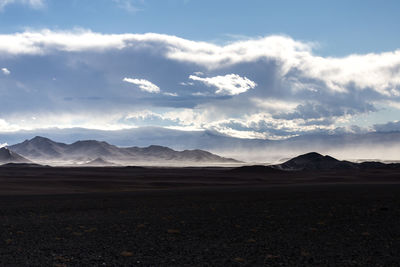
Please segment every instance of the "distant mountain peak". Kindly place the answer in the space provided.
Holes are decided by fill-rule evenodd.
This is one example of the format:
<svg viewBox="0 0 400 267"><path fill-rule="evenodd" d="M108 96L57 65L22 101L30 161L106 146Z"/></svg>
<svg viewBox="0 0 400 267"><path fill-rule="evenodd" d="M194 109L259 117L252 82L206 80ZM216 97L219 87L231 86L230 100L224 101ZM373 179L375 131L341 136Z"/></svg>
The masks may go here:
<svg viewBox="0 0 400 267"><path fill-rule="evenodd" d="M146 148L167 148L167 147L159 145L151 145Z"/></svg>
<svg viewBox="0 0 400 267"><path fill-rule="evenodd" d="M297 156L298 158L302 157L303 158L318 158L325 157L321 154L316 152L311 152Z"/></svg>
<svg viewBox="0 0 400 267"><path fill-rule="evenodd" d="M150 145L150 146L143 148L143 150L155 152L165 152L165 151L169 152L170 151L174 151L174 150L168 147L157 145Z"/></svg>
<svg viewBox="0 0 400 267"><path fill-rule="evenodd" d="M295 161L313 161L318 160L318 161L322 160L337 161L339 161L338 160L328 155L322 155L316 152L308 152L310 153L303 154L296 157L290 160Z"/></svg>
<svg viewBox="0 0 400 267"><path fill-rule="evenodd" d="M40 136L36 136L32 138L31 141L36 140L49 140L51 139L44 137Z"/></svg>
<svg viewBox="0 0 400 267"><path fill-rule="evenodd" d="M33 138L28 140L28 139L23 142L25 144L29 144L36 145L36 146L40 145L44 146L45 145L49 146L54 145L63 145L63 143L58 143L48 138L40 136L36 136Z"/></svg>
<svg viewBox="0 0 400 267"><path fill-rule="evenodd" d="M32 142L36 142L34 143L41 142L54 142L50 139L45 137L39 136L35 136L35 137L29 140L27 140L25 141Z"/></svg>
<svg viewBox="0 0 400 267"><path fill-rule="evenodd" d="M26 140L23 142L9 147L11 150L28 158L34 159L41 158L56 158L60 156L61 152L65 148L65 144L52 141L51 139L40 136L36 136L30 140Z"/></svg>
<svg viewBox="0 0 400 267"><path fill-rule="evenodd" d="M72 146L114 146L104 141L90 140L79 140L69 145Z"/></svg>

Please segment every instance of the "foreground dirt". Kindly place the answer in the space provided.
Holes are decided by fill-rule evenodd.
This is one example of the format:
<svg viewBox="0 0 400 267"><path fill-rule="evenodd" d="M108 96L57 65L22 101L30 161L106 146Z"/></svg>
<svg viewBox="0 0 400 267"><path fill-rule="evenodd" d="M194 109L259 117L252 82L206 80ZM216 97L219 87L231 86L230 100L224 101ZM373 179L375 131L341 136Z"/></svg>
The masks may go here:
<svg viewBox="0 0 400 267"><path fill-rule="evenodd" d="M290 185L260 188L212 189L190 189L177 191L56 195L32 196L0 196L0 266L193 266L391 266L395 266L400 260L400 185Z"/></svg>
<svg viewBox="0 0 400 267"><path fill-rule="evenodd" d="M267 173L263 171L233 172L229 169L211 168L162 169L122 168L0 168L0 266L396 266L400 260L400 176L396 171L382 170L355 172L291 173Z"/></svg>
<svg viewBox="0 0 400 267"><path fill-rule="evenodd" d="M251 167L243 169L221 168L216 167L204 168L154 168L132 167L27 167L16 166L18 167L0 167L0 195L29 195L85 193L96 192L124 192L154 190L163 190L195 188L236 187L242 188L247 186L255 187L285 184L333 184L344 183L348 184L361 183L400 183L400 169L380 169L325 171L313 172L291 171L279 171L261 167Z"/></svg>

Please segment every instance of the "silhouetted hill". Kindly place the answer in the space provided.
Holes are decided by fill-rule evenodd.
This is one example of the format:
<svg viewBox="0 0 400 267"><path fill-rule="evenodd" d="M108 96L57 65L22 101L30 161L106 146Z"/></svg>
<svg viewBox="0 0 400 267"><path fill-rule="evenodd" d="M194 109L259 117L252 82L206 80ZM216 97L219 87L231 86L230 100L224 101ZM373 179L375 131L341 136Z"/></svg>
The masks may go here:
<svg viewBox="0 0 400 267"><path fill-rule="evenodd" d="M250 166L243 166L235 168L229 171L232 173L242 173L247 174L245 173L252 174L261 174L274 173L278 173L282 172L282 170L275 168L271 166L257 165L254 165Z"/></svg>
<svg viewBox="0 0 400 267"><path fill-rule="evenodd" d="M314 152L309 153L298 156L274 167L284 170L323 170L344 169L351 169L358 168L357 164L346 161L340 161L328 155L324 156L318 153Z"/></svg>
<svg viewBox="0 0 400 267"><path fill-rule="evenodd" d="M291 159L281 164L270 166L273 168L289 171L297 171L301 170L312 171L342 170L347 169L369 170L380 169L400 169L400 164L397 163L385 164L381 162L371 161L357 163L346 161L341 161L334 158L328 155L324 156L318 153L314 152L309 152L311 153L304 154Z"/></svg>
<svg viewBox="0 0 400 267"><path fill-rule="evenodd" d="M144 148L136 147L121 148L107 143L94 140L77 141L71 144L58 143L46 138L40 137L36 137L30 140L25 140L24 142L11 146L10 149L38 162L42 161L49 162L65 162L69 164L76 162L86 162L94 159L101 158L106 164L110 161L122 164L143 163L166 163L170 162L181 163L234 163L239 161L229 158L224 158L206 151L200 150L194 150L176 151L170 148L161 146L153 145ZM92 163L102 165L102 162Z"/></svg>
<svg viewBox="0 0 400 267"><path fill-rule="evenodd" d="M390 165L382 163L383 162L363 162L358 164L360 168L365 169L381 169L388 168Z"/></svg>
<svg viewBox="0 0 400 267"><path fill-rule="evenodd" d="M38 164L32 163L17 163L11 162L13 163L8 163L1 165L0 166L0 167L7 168L34 168L36 167L41 168L45 168L50 167L50 166Z"/></svg>
<svg viewBox="0 0 400 267"><path fill-rule="evenodd" d="M14 152L5 147L1 147L3 148L0 148L0 164L11 163L29 163L30 161L17 153Z"/></svg>

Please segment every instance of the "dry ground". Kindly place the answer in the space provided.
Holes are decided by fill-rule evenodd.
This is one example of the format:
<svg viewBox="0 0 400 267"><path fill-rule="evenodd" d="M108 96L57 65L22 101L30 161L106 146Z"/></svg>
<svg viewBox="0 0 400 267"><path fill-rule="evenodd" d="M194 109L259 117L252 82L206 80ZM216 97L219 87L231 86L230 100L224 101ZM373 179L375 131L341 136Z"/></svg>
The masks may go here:
<svg viewBox="0 0 400 267"><path fill-rule="evenodd" d="M323 173L235 173L228 169L212 168L159 169L121 168L2 168L0 173L0 266L198 266L395 266L400 260L400 192L399 175L394 171Z"/></svg>

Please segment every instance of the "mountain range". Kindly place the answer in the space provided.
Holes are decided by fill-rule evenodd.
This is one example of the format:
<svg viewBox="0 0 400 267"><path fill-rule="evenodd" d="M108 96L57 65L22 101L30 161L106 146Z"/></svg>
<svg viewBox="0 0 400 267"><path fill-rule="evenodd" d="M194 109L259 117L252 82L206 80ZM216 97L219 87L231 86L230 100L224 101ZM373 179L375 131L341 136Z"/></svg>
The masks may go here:
<svg viewBox="0 0 400 267"><path fill-rule="evenodd" d="M74 165L95 167L100 166L133 165L131 164L150 165L160 165L164 164L171 165L184 165L185 163L194 164L235 164L240 162L234 159L221 157L206 151L200 150L192 150L176 151L167 147L153 145L148 147L117 147L106 142L93 140L77 141L71 144L67 144L53 141L47 138L37 136L31 139L15 145L0 148L0 164L17 163L32 164L32 161L38 163L48 163L64 165ZM270 173L282 171L320 171L370 169L400 169L400 163L385 164L381 162L371 161L362 162L360 163L337 159L328 155L322 155L316 152L311 152L297 156L279 164L265 166L265 165L244 166L233 169L232 171L238 173Z"/></svg>
<svg viewBox="0 0 400 267"><path fill-rule="evenodd" d="M101 165L111 165L115 164L128 165L133 164L150 165L167 163L188 164L193 163L197 164L228 163L239 163L236 160L219 156L203 150L192 150L176 151L168 147L153 145L146 147L118 147L103 141L90 140L78 141L71 144L60 143L44 137L36 136L36 137L8 147L10 151L38 163L55 164L76 164Z"/></svg>
<svg viewBox="0 0 400 267"><path fill-rule="evenodd" d="M283 140L271 140L238 138L225 135L212 131L186 131L156 127L140 127L136 128L110 131L79 128L59 129L55 128L7 133L0 133L0 143L15 144L33 136L37 135L67 143L71 143L77 140L86 140L91 139L102 140L120 147L129 147L133 146L144 147L155 145L167 147L178 151L198 149L205 150L215 154L248 162L257 162L280 163L284 160L312 151L330 155L334 157L354 161L376 160L391 161L400 160L398 151L400 151L400 131L386 132L318 134L318 133L293 137Z"/></svg>

